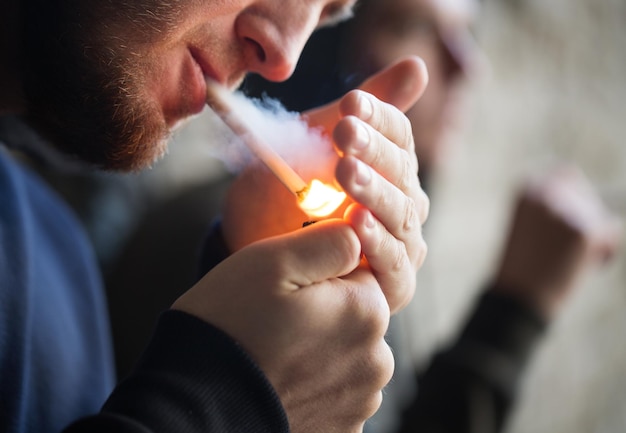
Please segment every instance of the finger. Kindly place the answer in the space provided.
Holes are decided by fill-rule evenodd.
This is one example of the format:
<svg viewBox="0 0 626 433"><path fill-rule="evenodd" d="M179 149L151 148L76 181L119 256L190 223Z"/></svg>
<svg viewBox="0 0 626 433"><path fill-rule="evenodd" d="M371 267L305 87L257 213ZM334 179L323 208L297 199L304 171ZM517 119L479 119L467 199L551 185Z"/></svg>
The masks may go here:
<svg viewBox="0 0 626 433"><path fill-rule="evenodd" d="M375 217L380 220L391 233L399 239L409 241L416 231L420 231L422 223L426 220L429 210L429 199L421 188L416 191L414 196L407 195L361 161L351 156L345 156L339 160L336 169L336 178L344 191L356 202L371 210Z"/></svg>
<svg viewBox="0 0 626 433"><path fill-rule="evenodd" d="M400 241L387 232L380 222L364 207L357 205L353 205L346 211L346 218L353 226L361 242L362 250L372 271L378 280L389 305L390 311L394 313L405 307L413 297L416 283L415 269L422 264L426 254L426 246L420 235L420 252L414 263L412 263L407 252L405 243Z"/></svg>
<svg viewBox="0 0 626 433"><path fill-rule="evenodd" d="M348 116L354 116L369 124L372 128L397 146L409 152L415 159L414 142L411 124L407 117L397 108L380 100L369 94L360 90L353 90L344 96L340 103L340 109L343 117Z"/></svg>
<svg viewBox="0 0 626 433"><path fill-rule="evenodd" d="M347 116L340 121L334 131L334 141L342 154L353 155L372 167L384 177L407 194L412 194L419 186L417 160L413 147L413 141L410 137L404 148L397 146L386 137L366 123L354 116Z"/></svg>

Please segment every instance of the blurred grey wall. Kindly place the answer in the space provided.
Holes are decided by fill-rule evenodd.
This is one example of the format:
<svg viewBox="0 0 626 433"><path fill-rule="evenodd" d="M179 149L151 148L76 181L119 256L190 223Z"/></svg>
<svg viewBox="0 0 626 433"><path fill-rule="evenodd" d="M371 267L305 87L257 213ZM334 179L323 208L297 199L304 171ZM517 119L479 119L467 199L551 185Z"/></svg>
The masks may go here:
<svg viewBox="0 0 626 433"><path fill-rule="evenodd" d="M408 341L418 362L424 362L433 348L445 343L456 330L475 296L493 270L508 219L513 191L527 174L543 169L558 160L573 162L583 170L610 205L626 220L626 0L485 0L477 37L490 61L490 73L473 86L469 134L433 185L431 214L426 228L429 256L420 274L417 295L402 319L415 337ZM525 381L520 403L509 428L512 433L626 432L626 256L623 251L614 262L589 277L569 301L541 347Z"/></svg>

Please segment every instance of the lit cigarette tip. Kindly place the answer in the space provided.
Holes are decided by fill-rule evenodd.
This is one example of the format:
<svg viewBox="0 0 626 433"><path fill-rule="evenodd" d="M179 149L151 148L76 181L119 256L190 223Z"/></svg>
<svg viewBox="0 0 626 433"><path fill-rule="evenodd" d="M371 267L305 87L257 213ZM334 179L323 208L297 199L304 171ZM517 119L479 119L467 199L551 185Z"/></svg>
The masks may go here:
<svg viewBox="0 0 626 433"><path fill-rule="evenodd" d="M291 192L296 195L298 203L302 210L310 216L321 217L328 215L337 209L346 198L346 194L317 180L308 185L275 151L246 125L245 120L236 114L229 102L229 92L218 83L211 79L207 78L207 91L206 102L223 121L270 170L287 188Z"/></svg>
<svg viewBox="0 0 626 433"><path fill-rule="evenodd" d="M246 145L272 172L290 191L298 196L303 194L307 188L307 184L275 151L246 125L245 120L240 118L232 108L228 100L229 94L227 90L213 80L207 78L207 95L206 102L213 110L236 135L239 136Z"/></svg>

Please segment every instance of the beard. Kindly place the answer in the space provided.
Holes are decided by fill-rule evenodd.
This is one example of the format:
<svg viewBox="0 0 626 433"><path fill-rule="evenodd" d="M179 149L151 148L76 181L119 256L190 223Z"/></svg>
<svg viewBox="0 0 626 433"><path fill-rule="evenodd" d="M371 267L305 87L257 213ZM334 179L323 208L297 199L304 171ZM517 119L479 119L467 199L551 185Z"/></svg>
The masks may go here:
<svg viewBox="0 0 626 433"><path fill-rule="evenodd" d="M88 2L84 0L30 0L22 2L22 72L26 105L25 118L61 152L99 168L117 171L136 171L151 164L165 152L169 131L159 106L146 97L144 92L145 72L150 70L147 59L132 53L123 28L125 21L120 18L121 10L109 2L105 10L94 8L104 2ZM141 27L135 19L135 30L141 34ZM154 23L146 23L144 27L154 26Z"/></svg>

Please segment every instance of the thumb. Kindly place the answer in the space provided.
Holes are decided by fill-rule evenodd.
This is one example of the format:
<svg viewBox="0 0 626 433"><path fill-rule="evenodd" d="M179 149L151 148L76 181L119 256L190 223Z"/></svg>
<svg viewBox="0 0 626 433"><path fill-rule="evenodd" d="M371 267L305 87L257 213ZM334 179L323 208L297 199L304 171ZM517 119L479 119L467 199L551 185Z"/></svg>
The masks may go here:
<svg viewBox="0 0 626 433"><path fill-rule="evenodd" d="M400 60L371 77L359 86L360 89L372 94L381 100L395 106L401 111L406 111L414 105L421 96L426 88L428 81L428 74L426 66L423 60L416 56L408 56Z"/></svg>
<svg viewBox="0 0 626 433"><path fill-rule="evenodd" d="M271 253L264 256L275 263L267 263L271 268L275 266L285 272L291 287L299 288L306 287L333 278L345 276L354 270L360 262L361 245L356 233L350 225L339 219L331 219L318 222L285 235L267 239L258 243L258 246L270 247Z"/></svg>
<svg viewBox="0 0 626 433"><path fill-rule="evenodd" d="M409 56L403 58L372 76L362 83L358 88L374 95L379 99L394 106L404 112L415 104L426 88L428 81L428 74L426 66L423 60L416 56ZM321 107L309 111L304 114L309 124L313 127L332 125L341 117L339 106L339 99Z"/></svg>

